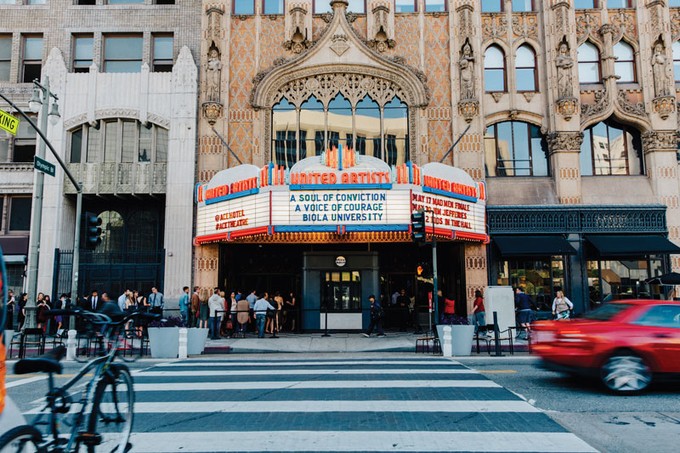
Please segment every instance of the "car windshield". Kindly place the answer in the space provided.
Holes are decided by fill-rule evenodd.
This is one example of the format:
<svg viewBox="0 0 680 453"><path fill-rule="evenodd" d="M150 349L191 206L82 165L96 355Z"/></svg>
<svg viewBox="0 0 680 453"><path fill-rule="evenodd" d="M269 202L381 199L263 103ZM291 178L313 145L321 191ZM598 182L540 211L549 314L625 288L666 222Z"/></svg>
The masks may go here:
<svg viewBox="0 0 680 453"><path fill-rule="evenodd" d="M610 320L618 314L627 309L631 307L631 304L617 303L610 303L602 306L597 309L586 314L583 318L594 320L606 321Z"/></svg>

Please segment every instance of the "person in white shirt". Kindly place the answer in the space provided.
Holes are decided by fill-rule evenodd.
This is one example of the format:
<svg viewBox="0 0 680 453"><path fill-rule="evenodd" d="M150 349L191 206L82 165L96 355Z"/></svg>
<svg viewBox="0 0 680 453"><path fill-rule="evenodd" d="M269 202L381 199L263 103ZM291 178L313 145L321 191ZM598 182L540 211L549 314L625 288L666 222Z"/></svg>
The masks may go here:
<svg viewBox="0 0 680 453"><path fill-rule="evenodd" d="M214 292L212 296L208 299L209 315L209 335L212 340L219 339L219 330L221 319L221 313L224 309L223 298L221 297L219 288L214 288Z"/></svg>
<svg viewBox="0 0 680 453"><path fill-rule="evenodd" d="M268 300L268 293L264 291L262 298L258 299L255 303L253 308L255 315L258 334L258 338L264 338L264 334L266 317L267 310L275 310L275 307L270 304Z"/></svg>
<svg viewBox="0 0 680 453"><path fill-rule="evenodd" d="M564 294L562 290L557 290L555 298L552 305L552 313L556 320L561 320L568 319L570 315L570 310L573 309L573 304Z"/></svg>

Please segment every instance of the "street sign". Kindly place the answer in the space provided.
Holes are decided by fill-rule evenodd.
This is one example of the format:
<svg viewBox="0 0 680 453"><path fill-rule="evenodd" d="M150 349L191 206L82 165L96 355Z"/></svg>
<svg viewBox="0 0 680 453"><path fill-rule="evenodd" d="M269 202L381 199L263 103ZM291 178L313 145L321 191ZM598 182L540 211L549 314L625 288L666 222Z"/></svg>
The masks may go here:
<svg viewBox="0 0 680 453"><path fill-rule="evenodd" d="M19 119L1 110L0 111L0 128L5 130L11 134L16 136L19 124Z"/></svg>
<svg viewBox="0 0 680 453"><path fill-rule="evenodd" d="M34 156L34 168L42 172L51 176L55 176L55 165L41 158Z"/></svg>

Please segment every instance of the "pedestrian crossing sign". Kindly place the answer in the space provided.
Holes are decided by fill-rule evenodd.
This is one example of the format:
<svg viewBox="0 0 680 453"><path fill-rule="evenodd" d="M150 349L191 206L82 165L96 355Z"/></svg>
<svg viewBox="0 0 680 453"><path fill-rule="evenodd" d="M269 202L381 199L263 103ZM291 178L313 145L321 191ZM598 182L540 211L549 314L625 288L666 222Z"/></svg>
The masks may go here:
<svg viewBox="0 0 680 453"><path fill-rule="evenodd" d="M0 111L0 128L6 131L15 136L18 130L19 123L19 119L1 110Z"/></svg>

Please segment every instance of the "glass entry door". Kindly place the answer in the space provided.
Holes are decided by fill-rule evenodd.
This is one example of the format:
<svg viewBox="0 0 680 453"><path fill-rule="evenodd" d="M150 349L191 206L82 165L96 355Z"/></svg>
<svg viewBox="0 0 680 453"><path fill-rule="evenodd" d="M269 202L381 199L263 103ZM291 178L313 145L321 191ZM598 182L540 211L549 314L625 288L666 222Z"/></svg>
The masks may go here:
<svg viewBox="0 0 680 453"><path fill-rule="evenodd" d="M357 313L361 313L361 277L359 271L335 271L331 272L321 272L322 280L321 284L322 292L320 311L323 313Z"/></svg>

